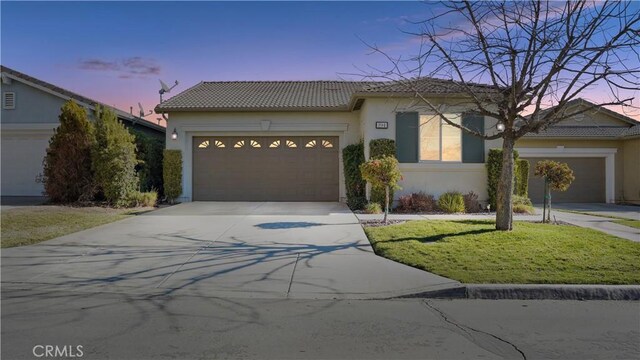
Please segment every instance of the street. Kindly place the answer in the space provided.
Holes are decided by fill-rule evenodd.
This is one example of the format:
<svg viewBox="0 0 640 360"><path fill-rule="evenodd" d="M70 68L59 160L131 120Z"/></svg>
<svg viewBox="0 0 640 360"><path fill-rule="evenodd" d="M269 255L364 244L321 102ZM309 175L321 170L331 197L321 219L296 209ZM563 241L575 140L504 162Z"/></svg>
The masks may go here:
<svg viewBox="0 0 640 360"><path fill-rule="evenodd" d="M185 295L139 297L121 293L91 293L43 290L23 290L4 287L2 296L2 359L33 359L35 345L81 346L83 359L198 359L237 358L340 359L346 358L377 359L633 359L640 358L640 302L599 301L438 300L422 299L360 300L319 300L220 298ZM35 352L40 356L42 347Z"/></svg>

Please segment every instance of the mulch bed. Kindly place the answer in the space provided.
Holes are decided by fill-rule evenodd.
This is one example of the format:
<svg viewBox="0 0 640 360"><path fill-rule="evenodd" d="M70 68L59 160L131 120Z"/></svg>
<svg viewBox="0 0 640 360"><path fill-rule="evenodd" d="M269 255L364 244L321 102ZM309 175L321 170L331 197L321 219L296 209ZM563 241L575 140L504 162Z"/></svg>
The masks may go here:
<svg viewBox="0 0 640 360"><path fill-rule="evenodd" d="M388 220L387 224L386 225L382 219L376 219L374 220L361 220L360 222L362 226L367 227L377 227L390 225L401 224L406 222L408 220Z"/></svg>

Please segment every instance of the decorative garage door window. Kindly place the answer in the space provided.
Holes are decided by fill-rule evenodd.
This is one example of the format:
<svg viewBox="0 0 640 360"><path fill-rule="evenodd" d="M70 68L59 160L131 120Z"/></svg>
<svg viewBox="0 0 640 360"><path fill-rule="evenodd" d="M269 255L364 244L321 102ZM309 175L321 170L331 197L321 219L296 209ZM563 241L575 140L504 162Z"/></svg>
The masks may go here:
<svg viewBox="0 0 640 360"><path fill-rule="evenodd" d="M281 138L271 137L222 137L216 138L196 137L194 141L195 149L199 151L221 149L267 149L296 149L300 150L305 149L334 149L334 140L327 138L296 137L294 138L285 137Z"/></svg>

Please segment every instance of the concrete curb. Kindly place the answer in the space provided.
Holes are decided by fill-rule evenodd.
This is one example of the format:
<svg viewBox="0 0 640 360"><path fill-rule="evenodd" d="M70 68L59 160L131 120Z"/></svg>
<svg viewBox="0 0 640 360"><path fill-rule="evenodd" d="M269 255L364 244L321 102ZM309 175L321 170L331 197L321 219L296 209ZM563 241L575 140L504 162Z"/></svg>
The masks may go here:
<svg viewBox="0 0 640 360"><path fill-rule="evenodd" d="M400 298L428 298L451 299L486 299L499 300L503 299L520 300L634 300L640 300L640 285L567 285L561 284L557 285L535 284L467 284L462 286L425 292L402 296Z"/></svg>

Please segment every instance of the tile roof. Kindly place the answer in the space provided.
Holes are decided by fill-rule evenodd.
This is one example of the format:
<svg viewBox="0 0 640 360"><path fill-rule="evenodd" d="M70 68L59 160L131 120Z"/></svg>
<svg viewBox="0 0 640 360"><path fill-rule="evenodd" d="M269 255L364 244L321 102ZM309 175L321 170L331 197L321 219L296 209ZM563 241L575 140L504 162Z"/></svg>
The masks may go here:
<svg viewBox="0 0 640 360"><path fill-rule="evenodd" d="M578 137L595 138L601 137L606 138L615 138L625 136L628 131L636 126L628 128L629 127L617 127L595 126L553 126L536 133L529 133L524 136L528 138Z"/></svg>
<svg viewBox="0 0 640 360"><path fill-rule="evenodd" d="M141 118L130 114L129 113L105 104L70 91L20 72L4 66L0 66L1 72L9 74L15 77L44 88L59 94L66 98L70 98L94 107L97 105L108 108L113 110L120 119L128 121L134 124L138 124L161 132L167 131L164 127Z"/></svg>
<svg viewBox="0 0 640 360"><path fill-rule="evenodd" d="M625 137L631 137L640 136L640 124L636 124L638 125L635 125L626 129L622 136Z"/></svg>
<svg viewBox="0 0 640 360"><path fill-rule="evenodd" d="M363 87L368 82L346 81L233 81L231 82L202 82L165 101L156 107L157 111L203 110L216 111L230 110L228 111L249 110L260 111L279 110L348 110L352 95Z"/></svg>
<svg viewBox="0 0 640 360"><path fill-rule="evenodd" d="M202 82L165 101L156 107L156 111L273 111L288 111L305 110L328 111L348 111L352 100L354 96L399 95L403 96L412 95L414 88L425 94L458 94L464 92L461 84L454 81L430 78L421 78L417 80L392 82L354 81L242 81L220 82ZM478 90L488 94L495 92L492 86L473 84Z"/></svg>

